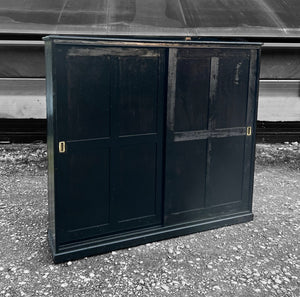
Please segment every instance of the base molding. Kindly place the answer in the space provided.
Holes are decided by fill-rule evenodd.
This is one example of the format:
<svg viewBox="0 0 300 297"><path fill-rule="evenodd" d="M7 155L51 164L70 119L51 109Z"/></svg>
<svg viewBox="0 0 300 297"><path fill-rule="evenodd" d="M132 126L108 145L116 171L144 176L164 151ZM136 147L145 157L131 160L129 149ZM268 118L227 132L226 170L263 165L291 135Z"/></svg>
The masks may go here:
<svg viewBox="0 0 300 297"><path fill-rule="evenodd" d="M58 246L56 252L55 249L54 242L51 234L48 230L48 237L54 263L61 263L67 261L109 252L115 250L127 248L152 242L190 234L198 232L210 230L235 224L244 223L253 220L253 214L248 212L247 213L243 212L229 216L220 217L217 219L212 219L203 221L191 222L184 224L176 225L165 227L158 226L151 228L114 235L107 236Z"/></svg>

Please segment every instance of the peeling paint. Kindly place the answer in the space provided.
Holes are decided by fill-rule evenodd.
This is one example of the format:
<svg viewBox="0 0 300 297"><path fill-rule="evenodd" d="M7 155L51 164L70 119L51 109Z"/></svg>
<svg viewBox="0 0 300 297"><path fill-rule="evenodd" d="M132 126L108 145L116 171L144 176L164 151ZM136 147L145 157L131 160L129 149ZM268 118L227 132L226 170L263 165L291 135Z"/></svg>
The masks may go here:
<svg viewBox="0 0 300 297"><path fill-rule="evenodd" d="M240 68L242 64L242 62L240 62L236 65L235 78L234 83L235 85L239 85L240 72Z"/></svg>

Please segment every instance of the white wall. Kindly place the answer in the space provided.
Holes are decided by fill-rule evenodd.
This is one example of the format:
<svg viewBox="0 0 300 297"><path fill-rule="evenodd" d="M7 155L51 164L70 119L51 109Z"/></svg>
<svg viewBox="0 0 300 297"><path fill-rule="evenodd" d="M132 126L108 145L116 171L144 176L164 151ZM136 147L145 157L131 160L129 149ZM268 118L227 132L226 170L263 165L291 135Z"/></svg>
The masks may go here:
<svg viewBox="0 0 300 297"><path fill-rule="evenodd" d="M25 119L27 118L42 119L46 118L46 98L45 83L45 79L10 79L0 78L0 118L8 118Z"/></svg>
<svg viewBox="0 0 300 297"><path fill-rule="evenodd" d="M260 83L259 97L258 110L258 121L300 121L300 80L261 80Z"/></svg>

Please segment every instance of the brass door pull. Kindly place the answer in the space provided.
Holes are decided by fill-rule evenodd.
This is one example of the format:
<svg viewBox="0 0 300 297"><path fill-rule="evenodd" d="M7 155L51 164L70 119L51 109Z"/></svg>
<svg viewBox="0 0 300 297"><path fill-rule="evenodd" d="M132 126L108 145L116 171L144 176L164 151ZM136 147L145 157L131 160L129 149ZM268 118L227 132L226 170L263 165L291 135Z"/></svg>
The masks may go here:
<svg viewBox="0 0 300 297"><path fill-rule="evenodd" d="M61 141L60 143L59 141L59 153L65 153L66 150L65 141Z"/></svg>
<svg viewBox="0 0 300 297"><path fill-rule="evenodd" d="M247 127L247 136L251 136L252 134L252 128L251 127Z"/></svg>

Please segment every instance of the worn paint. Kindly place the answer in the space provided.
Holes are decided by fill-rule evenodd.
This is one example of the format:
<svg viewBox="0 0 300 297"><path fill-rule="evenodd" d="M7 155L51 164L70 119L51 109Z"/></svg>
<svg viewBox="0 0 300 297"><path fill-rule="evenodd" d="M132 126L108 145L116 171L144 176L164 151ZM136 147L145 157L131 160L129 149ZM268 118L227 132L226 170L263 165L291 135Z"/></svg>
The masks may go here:
<svg viewBox="0 0 300 297"><path fill-rule="evenodd" d="M168 92L167 113L167 126L170 131L174 131L175 111L175 106L176 86L176 80L177 60L177 49L169 49L169 62L168 83Z"/></svg>
<svg viewBox="0 0 300 297"><path fill-rule="evenodd" d="M216 138L220 138L238 136L245 136L246 134L246 127L235 127L233 128L217 129L209 131L209 130L194 131L180 132L175 132L174 135L174 141L176 142L189 141L205 139L212 138L212 137Z"/></svg>
<svg viewBox="0 0 300 297"><path fill-rule="evenodd" d="M210 102L210 109L211 111L214 105L216 93L218 82L219 62L219 58L217 57L212 57L211 60L211 64L210 83L210 92L209 96ZM210 114L208 126L209 130L211 130L215 128L215 120L212 114Z"/></svg>
<svg viewBox="0 0 300 297"><path fill-rule="evenodd" d="M77 39L73 39L72 37L64 36L51 36L44 38L46 39L49 38L54 38L54 44L76 45L80 45L107 46L130 47L134 46L136 48L142 47L145 48L149 47L162 48L213 48L211 49L220 48L233 48L238 49L241 45L246 49L259 49L262 43L236 42L232 42L198 41L171 41L161 40L160 42L154 41L143 40L137 39L138 40L127 41L127 40L123 42L116 38L113 39L109 38L105 38L97 39L80 37Z"/></svg>
<svg viewBox="0 0 300 297"><path fill-rule="evenodd" d="M256 119L257 117L258 96L255 96L255 95L259 89L259 85L260 61L260 55L261 51L251 50L250 54L249 69L249 75L248 96L247 117L247 126L251 126L250 125L254 116Z"/></svg>
<svg viewBox="0 0 300 297"><path fill-rule="evenodd" d="M129 48L129 51L127 48L105 47L97 48L93 47L87 48L79 47L71 47L68 52L68 56L91 56L89 57L96 56L108 56L113 55L129 57L135 57L137 56L145 58L148 57L159 57L160 53L156 51L145 49L139 48L141 49L135 48Z"/></svg>
<svg viewBox="0 0 300 297"><path fill-rule="evenodd" d="M234 83L234 84L238 85L239 84L240 76L240 68L242 64L242 62L239 62L236 66L235 78Z"/></svg>

